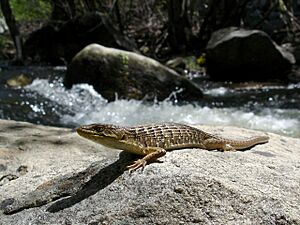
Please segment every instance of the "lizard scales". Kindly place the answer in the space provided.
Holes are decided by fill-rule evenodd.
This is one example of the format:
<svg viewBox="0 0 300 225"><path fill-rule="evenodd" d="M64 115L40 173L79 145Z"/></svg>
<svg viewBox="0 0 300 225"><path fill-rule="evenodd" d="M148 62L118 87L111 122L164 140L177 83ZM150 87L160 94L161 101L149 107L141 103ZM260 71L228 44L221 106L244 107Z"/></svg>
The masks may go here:
<svg viewBox="0 0 300 225"><path fill-rule="evenodd" d="M77 129L78 134L93 141L112 148L121 149L139 155L146 155L143 159L138 160L132 165L127 167L133 171L140 167L144 167L149 162L157 159L165 154L167 150L171 150L187 148L198 148L210 150L221 150L225 151L246 149L258 144L262 144L268 142L268 136L259 136L253 137L243 140L235 140L212 135L197 128L182 124L176 123L162 123L127 127L123 127L106 124L97 124L85 125L78 128Z"/></svg>

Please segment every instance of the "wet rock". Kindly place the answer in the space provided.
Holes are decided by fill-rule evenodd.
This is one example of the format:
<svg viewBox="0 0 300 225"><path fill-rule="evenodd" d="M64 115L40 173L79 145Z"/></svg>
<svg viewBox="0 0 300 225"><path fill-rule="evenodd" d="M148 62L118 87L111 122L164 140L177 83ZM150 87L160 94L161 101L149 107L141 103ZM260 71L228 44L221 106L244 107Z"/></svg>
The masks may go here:
<svg viewBox="0 0 300 225"><path fill-rule="evenodd" d="M9 79L10 80L7 80L6 84L11 87L16 88L23 87L31 83L32 81L32 79L28 77L28 76L24 74L19 74L21 75L18 75Z"/></svg>
<svg viewBox="0 0 300 225"><path fill-rule="evenodd" d="M286 43L281 46L285 49L285 50L290 52L294 55L296 63L295 61L295 63L298 67L300 64L300 45L294 45L290 43Z"/></svg>
<svg viewBox="0 0 300 225"><path fill-rule="evenodd" d="M177 100L184 100L191 101L200 100L202 96L202 92L187 79L179 75L174 71L164 66L158 62L150 58L131 52L111 48L107 48L97 44L93 44L86 47L75 56L68 68L65 78L64 83L66 87L70 87L74 84L81 83L88 83L93 85L95 89L104 97L110 101L114 101L116 97L123 99L128 99L163 100L167 98L175 91Z"/></svg>
<svg viewBox="0 0 300 225"><path fill-rule="evenodd" d="M174 70L180 74L184 75L184 70L186 69L186 65L187 66L185 61L184 58L180 57L178 57L167 61L165 64L165 65Z"/></svg>
<svg viewBox="0 0 300 225"><path fill-rule="evenodd" d="M28 171L25 175L0 186L0 220L2 224L132 224L294 224L300 224L300 192L300 139L285 137L269 133L270 139L269 143L257 146L247 151L228 152L210 151L195 149L185 149L169 152L161 159L161 163L153 163L147 166L144 171L128 172L123 169L134 159L131 155L104 147L79 137L69 129L41 126L20 122L0 120L0 136L5 137L6 143L0 142L0 160L6 160L7 170L15 171L21 165L28 165ZM203 130L228 137L245 137L263 134L261 132L231 127L218 127L198 126ZM15 156L13 160L3 157L2 152L8 149L12 150ZM17 150L21 139L23 151ZM61 139L61 145L54 144Z"/></svg>
<svg viewBox="0 0 300 225"><path fill-rule="evenodd" d="M296 66L293 70L291 74L289 76L289 80L295 83L299 83L300 81L300 67L298 66Z"/></svg>
<svg viewBox="0 0 300 225"><path fill-rule="evenodd" d="M207 71L213 80L219 80L247 81L273 79L286 79L295 61L293 55L274 43L267 34L262 31L254 30L246 30L233 27L225 28L214 32L207 46Z"/></svg>

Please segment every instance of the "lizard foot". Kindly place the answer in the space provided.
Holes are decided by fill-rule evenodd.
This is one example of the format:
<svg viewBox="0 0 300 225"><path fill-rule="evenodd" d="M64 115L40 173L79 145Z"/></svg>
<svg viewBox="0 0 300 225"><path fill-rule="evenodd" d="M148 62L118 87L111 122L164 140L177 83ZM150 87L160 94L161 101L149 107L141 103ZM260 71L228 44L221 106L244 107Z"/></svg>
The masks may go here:
<svg viewBox="0 0 300 225"><path fill-rule="evenodd" d="M236 149L229 144L225 144L222 149L224 151L236 151Z"/></svg>
<svg viewBox="0 0 300 225"><path fill-rule="evenodd" d="M128 166L127 165L127 169L129 169L129 173L130 172L134 171L140 168L142 168L142 171L147 163L147 161L143 159L139 159L139 160L134 161L134 163Z"/></svg>

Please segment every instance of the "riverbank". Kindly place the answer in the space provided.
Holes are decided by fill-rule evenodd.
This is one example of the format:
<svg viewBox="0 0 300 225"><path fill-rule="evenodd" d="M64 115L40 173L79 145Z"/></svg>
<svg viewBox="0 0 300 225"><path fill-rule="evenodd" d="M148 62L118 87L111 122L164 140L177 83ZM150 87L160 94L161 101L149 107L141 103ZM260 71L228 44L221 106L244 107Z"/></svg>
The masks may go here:
<svg viewBox="0 0 300 225"><path fill-rule="evenodd" d="M117 150L112 150L85 140L70 129L44 126L21 122L0 120L0 173L1 177L0 190L0 224L60 224L64 223L79 224L117 224L124 221L129 224L146 224L153 223L164 224L192 223L205 224L209 223L224 224L265 224L283 223L288 224L300 224L299 210L300 170L300 139L286 137L270 133L266 134L270 137L269 143L256 146L248 151L224 152L187 149L169 152L161 159L162 163L153 163L147 166L143 172L139 171L130 174L123 168L133 160L132 156ZM203 130L225 136L242 137L265 134L261 132L234 127L214 126L198 126Z"/></svg>

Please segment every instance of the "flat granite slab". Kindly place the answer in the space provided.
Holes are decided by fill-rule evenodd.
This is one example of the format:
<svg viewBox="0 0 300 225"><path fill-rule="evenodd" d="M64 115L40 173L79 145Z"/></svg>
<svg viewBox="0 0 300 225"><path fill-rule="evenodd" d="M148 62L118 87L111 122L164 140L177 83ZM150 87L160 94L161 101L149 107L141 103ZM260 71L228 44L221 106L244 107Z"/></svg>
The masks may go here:
<svg viewBox="0 0 300 225"><path fill-rule="evenodd" d="M144 169L131 173L124 169L136 157L119 150L110 149L81 138L71 129L44 126L21 122L0 120L0 224L157 224L300 224L300 139L233 127L225 127L197 126L205 131L227 137L247 137L255 135L268 135L270 139L269 143L257 146L245 151L230 152L210 151L198 149L186 149L169 152L160 159L161 163L152 163Z"/></svg>

